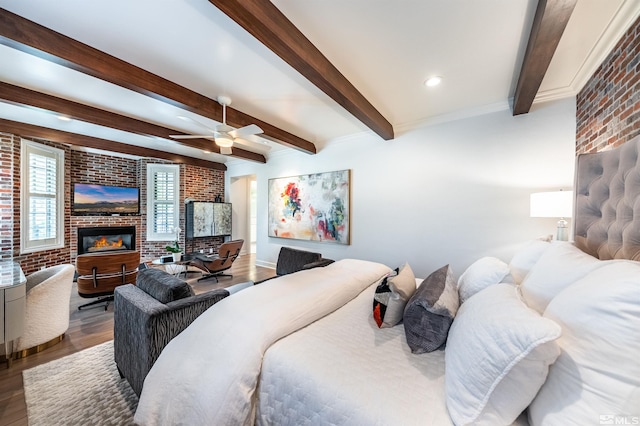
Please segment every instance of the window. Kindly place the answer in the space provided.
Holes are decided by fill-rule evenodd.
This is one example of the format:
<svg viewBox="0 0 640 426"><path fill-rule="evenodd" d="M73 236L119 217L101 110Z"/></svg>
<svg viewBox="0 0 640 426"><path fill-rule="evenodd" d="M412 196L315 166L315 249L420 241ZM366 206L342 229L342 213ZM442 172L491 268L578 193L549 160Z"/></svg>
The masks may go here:
<svg viewBox="0 0 640 426"><path fill-rule="evenodd" d="M25 140L21 140L21 253L27 253L64 247L64 151L56 148Z"/></svg>
<svg viewBox="0 0 640 426"><path fill-rule="evenodd" d="M174 227L178 227L179 219L179 165L147 164L147 239L153 241L166 241L175 239Z"/></svg>

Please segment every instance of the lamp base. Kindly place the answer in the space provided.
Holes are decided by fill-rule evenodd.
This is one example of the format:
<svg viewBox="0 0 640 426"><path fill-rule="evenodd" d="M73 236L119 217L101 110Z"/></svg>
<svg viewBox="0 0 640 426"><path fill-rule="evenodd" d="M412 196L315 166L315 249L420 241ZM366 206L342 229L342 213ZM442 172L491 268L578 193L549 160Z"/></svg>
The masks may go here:
<svg viewBox="0 0 640 426"><path fill-rule="evenodd" d="M557 234L556 239L559 241L568 241L568 223L565 219L561 218L557 223Z"/></svg>

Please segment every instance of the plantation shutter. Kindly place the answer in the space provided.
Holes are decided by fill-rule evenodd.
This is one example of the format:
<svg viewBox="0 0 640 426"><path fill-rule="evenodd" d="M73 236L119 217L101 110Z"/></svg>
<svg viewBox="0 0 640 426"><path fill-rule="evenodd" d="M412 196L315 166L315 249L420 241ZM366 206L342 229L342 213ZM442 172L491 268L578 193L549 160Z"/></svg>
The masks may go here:
<svg viewBox="0 0 640 426"><path fill-rule="evenodd" d="M148 189L149 193L148 208L148 216L149 220L148 229L148 238L154 240L170 240L175 236L174 229L178 227L179 211L179 187L178 183L179 177L179 166L150 164L148 167Z"/></svg>
<svg viewBox="0 0 640 426"><path fill-rule="evenodd" d="M29 222L29 239L34 240L55 239L57 230L56 223L56 204L57 198L56 194L57 184L57 163L55 158L48 157L31 152L29 156L29 206L28 210Z"/></svg>
<svg viewBox="0 0 640 426"><path fill-rule="evenodd" d="M63 174L64 152L58 149L28 141L22 141L21 155L22 159L22 172L23 180L21 184L22 197L21 214L22 227L21 240L21 252L27 252L56 248L64 246L63 225L63 201L64 193L63 186L64 178Z"/></svg>
<svg viewBox="0 0 640 426"><path fill-rule="evenodd" d="M174 201L175 195L174 191L175 177L173 173L164 171L154 173L154 232L159 233L172 233L175 225L174 220Z"/></svg>

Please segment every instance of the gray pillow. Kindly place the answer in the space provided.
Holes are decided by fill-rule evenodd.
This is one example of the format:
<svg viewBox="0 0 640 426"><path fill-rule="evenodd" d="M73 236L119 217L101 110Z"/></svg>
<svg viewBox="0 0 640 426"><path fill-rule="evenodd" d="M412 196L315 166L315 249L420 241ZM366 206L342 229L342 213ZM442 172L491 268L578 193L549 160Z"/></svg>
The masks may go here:
<svg viewBox="0 0 640 426"><path fill-rule="evenodd" d="M459 306L459 300L456 283L448 264L434 272L425 279L415 292L405 307L403 318L407 342L413 353L417 354L434 351L446 342L448 332Z"/></svg>
<svg viewBox="0 0 640 426"><path fill-rule="evenodd" d="M160 302L164 304L187 297L193 296L194 294L190 286L185 282L157 268L147 268L138 272L136 286Z"/></svg>

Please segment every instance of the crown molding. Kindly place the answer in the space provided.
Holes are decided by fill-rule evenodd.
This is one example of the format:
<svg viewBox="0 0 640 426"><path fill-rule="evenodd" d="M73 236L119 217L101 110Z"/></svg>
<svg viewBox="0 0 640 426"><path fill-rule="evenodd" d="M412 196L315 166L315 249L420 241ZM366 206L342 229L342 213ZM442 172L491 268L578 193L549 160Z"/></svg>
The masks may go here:
<svg viewBox="0 0 640 426"><path fill-rule="evenodd" d="M631 26L640 16L640 3L636 0L625 0L621 4L611 20L577 71L569 85L564 87L540 92L536 95L534 103L540 103L577 95L592 77L598 68L612 51L616 45Z"/></svg>

